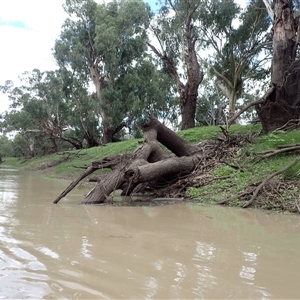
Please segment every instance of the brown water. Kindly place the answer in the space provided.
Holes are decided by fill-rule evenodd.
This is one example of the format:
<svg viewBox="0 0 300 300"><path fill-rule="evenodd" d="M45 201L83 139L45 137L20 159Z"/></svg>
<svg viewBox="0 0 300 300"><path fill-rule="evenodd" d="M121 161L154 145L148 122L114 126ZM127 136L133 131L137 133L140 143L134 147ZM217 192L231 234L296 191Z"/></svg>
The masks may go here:
<svg viewBox="0 0 300 300"><path fill-rule="evenodd" d="M67 185L65 181L41 178L37 173L21 172L3 167L0 170L0 299L211 299L280 299L300 298L300 217L295 215L269 214L254 210L244 210L219 207L209 207L192 204L178 204L161 207L129 207L83 206L78 204L82 198L83 190L77 190L57 205L51 204L53 200Z"/></svg>

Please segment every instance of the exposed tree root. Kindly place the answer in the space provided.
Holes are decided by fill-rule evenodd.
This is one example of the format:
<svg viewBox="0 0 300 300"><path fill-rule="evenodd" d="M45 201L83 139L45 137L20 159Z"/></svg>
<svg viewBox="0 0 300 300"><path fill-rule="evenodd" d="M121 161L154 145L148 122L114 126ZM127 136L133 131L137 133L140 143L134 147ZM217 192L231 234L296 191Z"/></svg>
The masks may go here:
<svg viewBox="0 0 300 300"><path fill-rule="evenodd" d="M285 131L290 130L296 129L300 128L300 119L292 119L287 122L287 123L280 127L276 129L276 131L283 130Z"/></svg>

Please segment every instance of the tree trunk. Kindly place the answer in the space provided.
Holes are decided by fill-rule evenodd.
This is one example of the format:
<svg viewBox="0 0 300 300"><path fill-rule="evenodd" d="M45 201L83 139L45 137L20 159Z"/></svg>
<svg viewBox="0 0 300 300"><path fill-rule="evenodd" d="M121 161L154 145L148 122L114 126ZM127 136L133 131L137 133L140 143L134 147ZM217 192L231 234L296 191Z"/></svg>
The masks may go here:
<svg viewBox="0 0 300 300"><path fill-rule="evenodd" d="M298 104L300 100L300 95L298 92L299 80L299 63L294 63L297 46L297 35L296 20L294 19L293 12L292 1L288 0L274 0L273 47L273 56L272 63L271 84L275 87L274 91L266 100L266 101L256 106L256 109L262 125L264 134L270 132L284 125L292 119L299 119L299 108Z"/></svg>
<svg viewBox="0 0 300 300"><path fill-rule="evenodd" d="M191 145L184 140L171 130L165 126L155 118L148 118L150 119L140 124L144 134L145 141L156 140L161 143L165 146L177 156L180 157L189 155L195 151L199 149L192 145Z"/></svg>
<svg viewBox="0 0 300 300"><path fill-rule="evenodd" d="M196 104L198 95L198 88L203 79L203 72L199 63L195 45L198 39L193 35L193 17L199 6L199 3L191 1L188 9L186 12L186 17L184 21L183 27L180 33L181 37L181 45L183 49L182 54L182 58L184 65L187 80L185 84L182 82L178 70L179 68L171 57L167 53L166 51L159 51L156 47L149 43L147 43L151 49L161 60L175 81L180 100L180 106L182 122L181 129L183 130L195 127ZM162 46L163 42L159 41L159 42ZM158 35L155 36L159 39Z"/></svg>
<svg viewBox="0 0 300 300"><path fill-rule="evenodd" d="M103 133L102 140L102 144L106 144L112 142L113 140L113 134L114 130L109 127L108 123L108 117L105 111L101 108L104 104L104 100L102 94L102 93L104 86L103 78L102 78L97 70L96 66L93 64L91 64L89 70L90 68L90 76L95 86L96 90L97 99L99 100L100 106L100 113L102 120L102 135Z"/></svg>
<svg viewBox="0 0 300 300"><path fill-rule="evenodd" d="M113 137L114 131L113 129L106 126L102 126L102 144L112 143L111 142L113 141Z"/></svg>
<svg viewBox="0 0 300 300"><path fill-rule="evenodd" d="M184 98L181 97L180 99L180 103L182 120L181 129L183 130L195 127L195 122L196 106L197 94L195 95L188 95Z"/></svg>
<svg viewBox="0 0 300 300"><path fill-rule="evenodd" d="M229 119L233 117L235 115L236 99L236 91L234 89L230 92L229 103Z"/></svg>

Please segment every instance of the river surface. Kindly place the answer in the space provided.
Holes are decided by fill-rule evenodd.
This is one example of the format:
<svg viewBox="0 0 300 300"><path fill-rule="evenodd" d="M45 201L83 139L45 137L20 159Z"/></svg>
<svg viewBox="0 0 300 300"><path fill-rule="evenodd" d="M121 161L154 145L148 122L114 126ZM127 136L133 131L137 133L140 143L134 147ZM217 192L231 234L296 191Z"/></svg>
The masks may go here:
<svg viewBox="0 0 300 300"><path fill-rule="evenodd" d="M79 204L85 191L80 189L74 191L57 205L51 203L69 183L65 181L45 178L34 172L22 172L1 165L0 174L0 299L300 299L300 216L283 214L267 213L255 210L247 210L192 204L178 204L156 207L131 207L85 206Z"/></svg>

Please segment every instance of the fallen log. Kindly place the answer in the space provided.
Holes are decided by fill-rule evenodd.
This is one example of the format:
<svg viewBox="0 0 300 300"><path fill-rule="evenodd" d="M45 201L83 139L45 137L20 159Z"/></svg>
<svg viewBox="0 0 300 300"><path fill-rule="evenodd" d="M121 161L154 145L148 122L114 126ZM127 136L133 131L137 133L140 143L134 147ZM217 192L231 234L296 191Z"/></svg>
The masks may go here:
<svg viewBox="0 0 300 300"><path fill-rule="evenodd" d="M70 192L81 180L94 171L101 168L110 168L111 172L104 176L99 177L95 186L83 199L82 204L94 204L103 203L110 195L114 190L122 189L121 195L128 196L132 194L137 186L146 183L161 181L167 181L171 178L176 178L180 179L181 176L192 172L198 165L202 157L199 153L200 147L188 143L171 130L154 118L150 118L140 124L144 136L144 140L131 155L119 155L107 158L100 161L93 162L91 166L64 191L61 194L53 203L56 203ZM168 154L161 148L157 142L159 142L173 153Z"/></svg>

